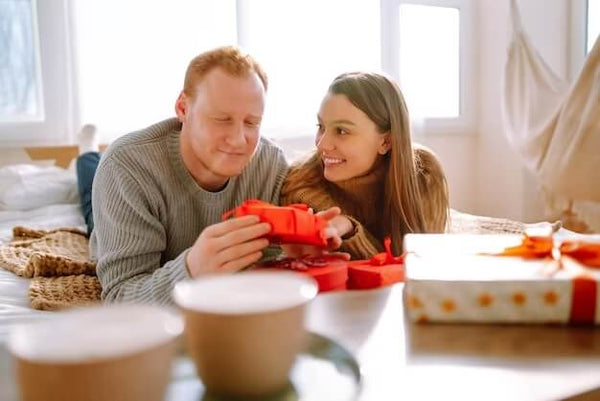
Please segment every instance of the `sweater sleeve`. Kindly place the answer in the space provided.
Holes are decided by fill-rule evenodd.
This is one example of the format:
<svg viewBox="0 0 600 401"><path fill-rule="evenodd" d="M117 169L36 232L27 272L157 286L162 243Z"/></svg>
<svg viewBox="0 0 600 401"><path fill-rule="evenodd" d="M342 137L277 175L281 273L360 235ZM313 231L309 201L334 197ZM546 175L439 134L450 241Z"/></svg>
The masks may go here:
<svg viewBox="0 0 600 401"><path fill-rule="evenodd" d="M100 164L95 177L92 197L95 226L91 241L92 253L97 259L97 274L102 287L102 298L106 301L140 302L162 304L172 304L171 292L175 283L188 276L185 260L186 250L173 260L161 262L161 253L165 250L167 238L164 227L152 211L152 200L145 192L142 185L112 157Z"/></svg>
<svg viewBox="0 0 600 401"><path fill-rule="evenodd" d="M369 259L376 254L383 251L383 247L374 235L373 235L357 220L351 216L345 215L345 217L349 218L355 228L354 231L350 237L344 239L340 248L340 251L350 253L352 260L361 259Z"/></svg>
<svg viewBox="0 0 600 401"><path fill-rule="evenodd" d="M274 179L272 185L268 186L273 188L271 194L272 194L269 202L273 204L281 204L281 196L282 188L284 184L287 174L289 170L289 166L287 161L282 150L277 148L275 155L273 158L274 160L270 164L265 163L273 173ZM269 180L269 184L272 182Z"/></svg>

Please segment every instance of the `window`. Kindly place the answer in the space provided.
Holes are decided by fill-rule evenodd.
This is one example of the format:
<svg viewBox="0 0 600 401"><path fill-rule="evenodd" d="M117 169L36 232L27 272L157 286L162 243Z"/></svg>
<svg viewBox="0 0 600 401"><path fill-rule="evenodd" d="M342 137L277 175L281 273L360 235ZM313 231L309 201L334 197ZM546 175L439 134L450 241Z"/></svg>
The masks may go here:
<svg viewBox="0 0 600 401"><path fill-rule="evenodd" d="M236 44L235 1L211 0L196 1L184 0L158 1L135 0L73 1L74 41L77 50L76 69L78 77L79 115L79 124L96 124L103 142L174 116L174 103L183 86L185 70L190 60L199 53L217 46Z"/></svg>
<svg viewBox="0 0 600 401"><path fill-rule="evenodd" d="M11 29L11 35L2 35L1 54L11 54L8 77L3 73L0 83L0 140L14 143L73 143L77 128L88 123L97 125L103 142L174 115L173 107L183 83L185 69L192 56L219 45L238 44L255 56L269 75L270 84L262 133L271 137L314 136L318 108L329 84L339 73L360 70L384 71L400 83L412 115L424 119L427 128L467 122L470 111L466 77L470 65L464 40L470 23L468 0L307 0L292 2L277 0L172 0L168 1L122 0L89 1L81 0L0 0L0 22Z"/></svg>
<svg viewBox="0 0 600 401"><path fill-rule="evenodd" d="M44 1L28 0L1 0L0 5L0 24L2 31L0 42L0 68L2 72L0 80L0 143L22 144L41 143L60 143L69 141L68 133L71 132L73 96L70 73L70 51L67 40L68 22L65 0Z"/></svg>
<svg viewBox="0 0 600 401"><path fill-rule="evenodd" d="M587 13L587 50L589 53L600 34L600 0L588 0Z"/></svg>
<svg viewBox="0 0 600 401"><path fill-rule="evenodd" d="M312 136L316 133L317 113L321 102L331 81L340 73L359 70L371 70L380 71L379 11L376 3L371 0L308 0L291 2L278 0L242 0L238 2L239 39L241 45L257 58L269 76L270 84L262 131L267 136L279 137L304 135ZM265 17L270 15L282 16L281 18Z"/></svg>
<svg viewBox="0 0 600 401"><path fill-rule="evenodd" d="M459 11L455 8L408 4L401 4L399 20L400 29L399 56L399 71L400 83L405 95L407 103L411 105L411 113L414 117L433 118L455 118L460 116L460 102L459 25Z"/></svg>
<svg viewBox="0 0 600 401"><path fill-rule="evenodd" d="M569 72L568 76L572 80L578 76L586 58L587 54L591 50L600 34L600 0L571 0L570 5L570 44L569 48L570 56Z"/></svg>
<svg viewBox="0 0 600 401"><path fill-rule="evenodd" d="M2 54L0 84L0 121L6 122L43 120L43 113L41 87L39 53L35 3L27 0L9 0L0 2L0 54Z"/></svg>
<svg viewBox="0 0 600 401"><path fill-rule="evenodd" d="M473 110L469 79L471 64L469 48L466 43L468 37L472 44L470 2L466 0L382 0L382 32L384 56L382 60L384 70L397 79L405 96L412 119L420 122L415 125L428 132L463 131L470 126L473 118Z"/></svg>

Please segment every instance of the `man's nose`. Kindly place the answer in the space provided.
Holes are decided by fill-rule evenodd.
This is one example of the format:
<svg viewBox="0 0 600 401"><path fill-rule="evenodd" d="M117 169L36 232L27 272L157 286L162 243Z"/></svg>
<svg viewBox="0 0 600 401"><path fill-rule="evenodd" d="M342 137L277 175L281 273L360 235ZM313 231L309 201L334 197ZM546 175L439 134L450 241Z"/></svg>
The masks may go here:
<svg viewBox="0 0 600 401"><path fill-rule="evenodd" d="M246 132L247 128L243 122L233 124L232 128L229 133L227 137L227 142L230 146L239 147L243 146L247 144Z"/></svg>

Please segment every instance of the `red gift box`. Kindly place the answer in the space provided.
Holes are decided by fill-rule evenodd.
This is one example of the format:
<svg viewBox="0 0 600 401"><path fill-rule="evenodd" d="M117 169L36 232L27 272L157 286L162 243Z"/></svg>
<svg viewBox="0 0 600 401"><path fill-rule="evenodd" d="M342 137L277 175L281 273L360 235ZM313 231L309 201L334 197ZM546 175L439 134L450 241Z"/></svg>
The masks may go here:
<svg viewBox="0 0 600 401"><path fill-rule="evenodd" d="M369 289L376 288L404 281L404 256L402 255L397 257L393 256L391 249L391 239L387 237L384 241L386 252L375 255L369 260L358 260L349 262L347 289Z"/></svg>
<svg viewBox="0 0 600 401"><path fill-rule="evenodd" d="M348 277L348 261L334 255L326 255L317 257L290 258L278 259L271 261L262 263L258 269L269 269L273 268L290 270L313 277L318 282L319 292L327 292L332 291L345 290Z"/></svg>
<svg viewBox="0 0 600 401"><path fill-rule="evenodd" d="M271 224L271 231L266 237L270 242L278 244L285 243L293 243L314 245L326 247L327 241L324 231L327 222L311 212L306 204L294 204L286 206L276 206L269 203L258 200L246 200L239 207L227 212L221 217L225 220L231 217L239 217L249 215L255 215L259 216L261 222L267 222Z"/></svg>

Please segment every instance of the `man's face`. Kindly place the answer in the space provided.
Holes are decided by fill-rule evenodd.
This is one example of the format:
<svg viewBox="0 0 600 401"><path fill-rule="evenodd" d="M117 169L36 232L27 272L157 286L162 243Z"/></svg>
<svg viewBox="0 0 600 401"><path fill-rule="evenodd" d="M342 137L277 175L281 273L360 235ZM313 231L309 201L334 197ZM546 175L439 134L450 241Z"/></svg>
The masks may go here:
<svg viewBox="0 0 600 401"><path fill-rule="evenodd" d="M193 98L182 93L176 102L176 111L179 119L182 123L181 142L180 146L186 167L202 187L209 190L216 190L222 187L229 178L240 174L248 163L256 149L259 137L259 129L264 110L265 100L265 91L260 78L254 73L239 77L233 76L218 67L205 74L204 78L197 84Z"/></svg>

